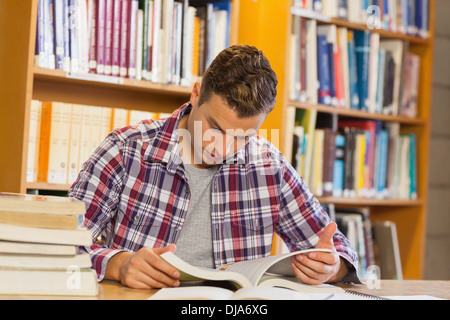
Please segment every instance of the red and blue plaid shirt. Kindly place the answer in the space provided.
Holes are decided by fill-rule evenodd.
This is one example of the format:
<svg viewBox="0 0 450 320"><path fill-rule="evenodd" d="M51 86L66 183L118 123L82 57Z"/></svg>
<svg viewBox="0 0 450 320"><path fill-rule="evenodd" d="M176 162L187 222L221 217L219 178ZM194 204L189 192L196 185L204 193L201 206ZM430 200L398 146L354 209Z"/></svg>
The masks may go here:
<svg viewBox="0 0 450 320"><path fill-rule="evenodd" d="M89 253L100 280L104 277L107 263L114 254L123 251L135 252L144 247L163 247L177 242L188 210L190 195L189 187L179 152L177 127L179 120L191 106L186 103L165 120L145 120L136 125L113 131L100 145L85 164L68 195L84 201L87 207L84 224L93 234L93 245L82 249ZM216 266L270 255L274 231L282 238L290 250L299 250L313 248L317 242L323 229L331 220L295 170L281 153L268 141L255 135L232 159L227 159L214 176L212 183L211 210L214 259ZM338 231L334 237L334 244L339 254L357 270L357 255L346 238ZM100 235L102 240L100 244L97 240Z"/></svg>

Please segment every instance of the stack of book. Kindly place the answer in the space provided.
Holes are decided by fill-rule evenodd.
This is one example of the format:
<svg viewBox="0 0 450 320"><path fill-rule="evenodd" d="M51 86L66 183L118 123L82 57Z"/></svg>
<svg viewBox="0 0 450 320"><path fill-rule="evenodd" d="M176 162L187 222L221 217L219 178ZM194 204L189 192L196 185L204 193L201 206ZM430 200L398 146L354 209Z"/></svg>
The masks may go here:
<svg viewBox="0 0 450 320"><path fill-rule="evenodd" d="M0 294L45 295L81 295L86 296L97 295L98 287L96 274L93 269L89 255L78 252L78 246L88 246L92 244L92 233L78 226L85 212L85 206L83 202L72 198L8 193L0 193Z"/></svg>

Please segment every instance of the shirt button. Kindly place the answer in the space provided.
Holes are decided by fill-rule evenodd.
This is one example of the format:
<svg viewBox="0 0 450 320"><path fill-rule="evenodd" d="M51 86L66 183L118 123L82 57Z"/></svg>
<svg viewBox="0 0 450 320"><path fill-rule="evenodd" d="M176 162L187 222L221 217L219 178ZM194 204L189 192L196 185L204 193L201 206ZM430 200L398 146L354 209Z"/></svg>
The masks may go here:
<svg viewBox="0 0 450 320"><path fill-rule="evenodd" d="M139 216L137 214L134 218L134 221L138 221L139 220Z"/></svg>
<svg viewBox="0 0 450 320"><path fill-rule="evenodd" d="M185 190L185 194L188 195L189 195L190 191L189 188L186 188Z"/></svg>

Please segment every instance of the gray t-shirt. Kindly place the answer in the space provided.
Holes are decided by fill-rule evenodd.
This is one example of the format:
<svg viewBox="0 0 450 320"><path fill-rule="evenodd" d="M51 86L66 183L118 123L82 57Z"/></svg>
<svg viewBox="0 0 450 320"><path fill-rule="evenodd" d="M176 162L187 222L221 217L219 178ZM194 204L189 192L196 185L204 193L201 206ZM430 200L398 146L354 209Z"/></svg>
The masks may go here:
<svg viewBox="0 0 450 320"><path fill-rule="evenodd" d="M214 177L220 166L219 164L207 169L202 169L196 168L189 164L184 163L185 170L190 192L190 199L187 214L178 239L176 245L176 255L192 265L213 268L215 267L213 254L211 220L211 184Z"/></svg>

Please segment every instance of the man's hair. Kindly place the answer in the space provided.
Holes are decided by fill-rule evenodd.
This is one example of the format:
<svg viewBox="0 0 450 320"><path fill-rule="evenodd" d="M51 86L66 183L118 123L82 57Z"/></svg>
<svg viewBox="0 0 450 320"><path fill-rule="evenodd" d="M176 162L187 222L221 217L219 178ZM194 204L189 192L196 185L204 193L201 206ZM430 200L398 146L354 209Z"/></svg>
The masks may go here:
<svg viewBox="0 0 450 320"><path fill-rule="evenodd" d="M225 100L232 109L237 112L239 117L247 117L257 115L261 113L269 113L273 108L275 104L277 92L277 77L264 53L253 46L245 45L234 45L219 53L205 72L203 76L199 100L199 106L210 99L212 94L216 94Z"/></svg>

